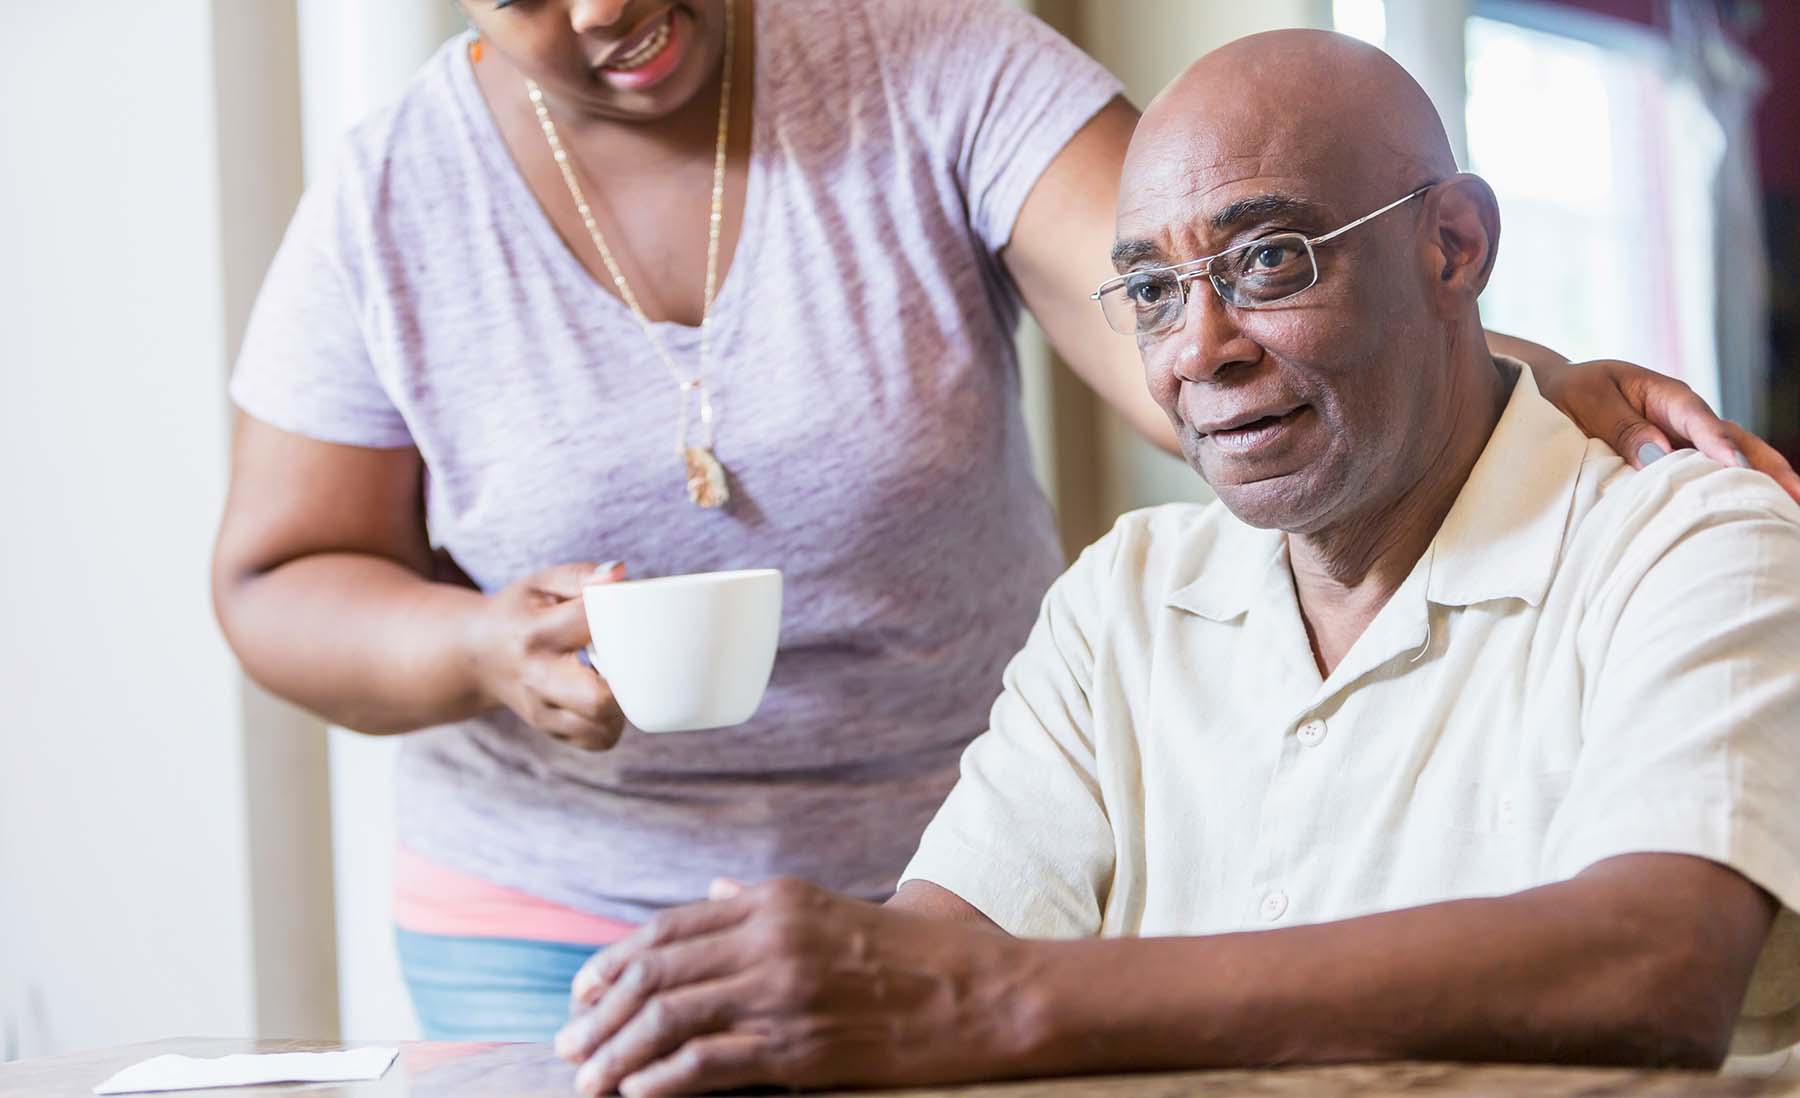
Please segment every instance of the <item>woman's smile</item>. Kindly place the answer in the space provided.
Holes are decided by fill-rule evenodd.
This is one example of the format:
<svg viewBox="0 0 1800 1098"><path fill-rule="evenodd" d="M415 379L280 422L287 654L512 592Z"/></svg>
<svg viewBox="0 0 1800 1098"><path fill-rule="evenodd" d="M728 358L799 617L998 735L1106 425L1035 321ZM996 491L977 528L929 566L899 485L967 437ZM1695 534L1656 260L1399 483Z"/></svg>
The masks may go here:
<svg viewBox="0 0 1800 1098"><path fill-rule="evenodd" d="M621 91L642 91L660 83L679 68L694 38L693 22L685 12L671 8L644 22L630 37L610 52L607 60L594 69L596 78Z"/></svg>

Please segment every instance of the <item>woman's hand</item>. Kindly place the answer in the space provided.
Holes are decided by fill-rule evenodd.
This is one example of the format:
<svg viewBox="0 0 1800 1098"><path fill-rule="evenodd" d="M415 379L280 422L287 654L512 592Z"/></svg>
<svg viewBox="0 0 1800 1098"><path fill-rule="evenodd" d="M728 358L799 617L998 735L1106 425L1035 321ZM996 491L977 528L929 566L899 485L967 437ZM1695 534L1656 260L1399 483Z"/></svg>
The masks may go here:
<svg viewBox="0 0 1800 1098"><path fill-rule="evenodd" d="M1800 477L1779 452L1743 427L1722 419L1684 382L1617 359L1560 366L1539 362L1533 368L1541 391L1586 433L1605 442L1639 469L1674 449L1691 446L1720 464L1744 466L1772 476L1784 491L1800 503Z"/></svg>
<svg viewBox="0 0 1800 1098"><path fill-rule="evenodd" d="M490 597L477 629L475 674L491 705L504 705L530 726L586 750L608 750L619 741L625 719L605 682L581 656L590 639L581 590L584 585L623 579L624 566L575 563L549 568L522 579Z"/></svg>

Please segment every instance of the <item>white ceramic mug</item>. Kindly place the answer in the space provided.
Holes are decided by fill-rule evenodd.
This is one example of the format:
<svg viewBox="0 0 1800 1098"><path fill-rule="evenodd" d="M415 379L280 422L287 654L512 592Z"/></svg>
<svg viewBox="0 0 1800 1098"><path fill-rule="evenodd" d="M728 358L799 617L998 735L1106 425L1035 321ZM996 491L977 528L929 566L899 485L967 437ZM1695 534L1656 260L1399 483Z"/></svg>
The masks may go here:
<svg viewBox="0 0 1800 1098"><path fill-rule="evenodd" d="M760 569L685 575L587 585L582 592L592 640L588 653L595 670L606 679L629 722L640 730L653 733L713 729L748 721L759 705L772 670L780 631L782 580L779 570Z"/></svg>

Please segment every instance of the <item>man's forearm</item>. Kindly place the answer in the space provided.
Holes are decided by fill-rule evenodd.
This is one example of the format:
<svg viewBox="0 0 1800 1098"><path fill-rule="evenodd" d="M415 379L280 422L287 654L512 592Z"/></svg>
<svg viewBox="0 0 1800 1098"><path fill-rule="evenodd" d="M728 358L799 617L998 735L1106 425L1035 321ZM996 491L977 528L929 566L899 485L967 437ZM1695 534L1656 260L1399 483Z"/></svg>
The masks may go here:
<svg viewBox="0 0 1800 1098"><path fill-rule="evenodd" d="M1029 1074L1385 1059L1510 1060L1712 1066L1722 1057L1772 908L1754 887L1730 874L1757 899L1755 941L1741 964L1695 955L1694 942L1717 941L1720 928L1667 922L1644 890L1583 878L1506 897L1458 901L1294 929L1203 937L1041 943L1024 1013L1035 1020Z"/></svg>

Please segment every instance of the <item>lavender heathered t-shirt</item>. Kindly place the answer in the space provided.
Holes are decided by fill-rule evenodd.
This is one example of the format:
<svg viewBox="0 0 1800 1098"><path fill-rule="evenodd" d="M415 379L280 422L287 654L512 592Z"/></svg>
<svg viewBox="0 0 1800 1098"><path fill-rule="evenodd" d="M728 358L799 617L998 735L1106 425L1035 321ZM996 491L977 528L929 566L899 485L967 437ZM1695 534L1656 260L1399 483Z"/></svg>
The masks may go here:
<svg viewBox="0 0 1800 1098"><path fill-rule="evenodd" d="M597 285L558 238L512 163L456 40L430 60L399 102L354 131L333 176L308 190L261 290L231 389L238 406L273 426L326 441L373 447L416 446L425 461L429 531L485 592L557 562L623 559L637 576L773 566L786 573L781 648L763 705L750 724L717 733L646 735L630 729L614 751L589 754L527 727L507 712L406 736L398 765L398 838L435 863L586 911L629 920L703 895L710 878L797 875L867 898L887 895L955 775L1061 562L1050 511L1030 469L1012 338L1020 303L997 257L1035 180L1076 131L1120 88L1111 75L1038 21L992 0L758 0L753 144L742 238L717 294L711 375L720 412L717 454L734 476L730 508L710 513L688 503L672 448L677 403L671 382L626 308ZM678 363L696 360L698 330L664 322L656 328Z"/></svg>

